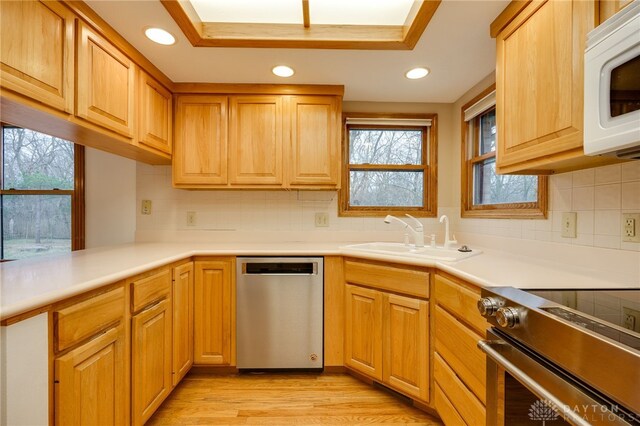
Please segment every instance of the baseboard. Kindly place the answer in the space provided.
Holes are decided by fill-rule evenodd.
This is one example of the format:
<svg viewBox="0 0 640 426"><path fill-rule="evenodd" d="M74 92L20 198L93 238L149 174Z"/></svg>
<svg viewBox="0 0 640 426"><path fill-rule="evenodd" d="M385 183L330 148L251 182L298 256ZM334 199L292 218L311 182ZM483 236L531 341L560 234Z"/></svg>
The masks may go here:
<svg viewBox="0 0 640 426"><path fill-rule="evenodd" d="M226 375L238 374L238 369L233 366L223 366L195 365L191 367L191 368L188 374L203 374Z"/></svg>

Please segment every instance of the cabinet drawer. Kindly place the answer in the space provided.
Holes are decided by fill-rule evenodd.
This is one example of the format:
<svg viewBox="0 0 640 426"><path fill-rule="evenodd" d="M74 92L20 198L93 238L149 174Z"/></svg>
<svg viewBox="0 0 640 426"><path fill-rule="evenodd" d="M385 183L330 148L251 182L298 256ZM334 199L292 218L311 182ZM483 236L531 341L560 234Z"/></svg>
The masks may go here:
<svg viewBox="0 0 640 426"><path fill-rule="evenodd" d="M486 389L486 356L477 346L477 342L483 338L458 321L440 307L436 305L435 314L436 327L435 336L435 349L440 355L451 367L460 378L477 396L484 404Z"/></svg>
<svg viewBox="0 0 640 426"><path fill-rule="evenodd" d="M437 274L435 278L435 295L436 303L448 311L455 314L462 321L474 328L474 330L484 336L487 326L487 321L480 314L477 308L477 303L480 298L480 290L475 291L454 282Z"/></svg>
<svg viewBox="0 0 640 426"><path fill-rule="evenodd" d="M466 424L444 392L438 384L436 383L434 392L435 406L437 412L443 422L447 425L462 425Z"/></svg>
<svg viewBox="0 0 640 426"><path fill-rule="evenodd" d="M171 269L166 269L147 277L138 279L131 283L132 302L132 312L137 312L151 303L165 298L170 294L171 286Z"/></svg>
<svg viewBox="0 0 640 426"><path fill-rule="evenodd" d="M485 407L467 387L460 380L455 373L439 355L435 353L434 362L434 375L437 385L436 389L441 390L444 395L436 396L436 406L440 414L440 406L445 405L444 412L454 417L456 416L450 411L453 408L468 425L481 425L485 424L486 411ZM446 402L450 403L452 407L446 407Z"/></svg>
<svg viewBox="0 0 640 426"><path fill-rule="evenodd" d="M65 308L54 311L55 343L55 351L62 351L96 334L121 320L124 315L125 307L124 288L121 287Z"/></svg>
<svg viewBox="0 0 640 426"><path fill-rule="evenodd" d="M349 283L358 284L373 287L384 290L415 296L422 298L428 298L429 294L429 272L415 268L408 267L405 265L387 265L372 263L361 262L352 260L345 260L344 267L345 281Z"/></svg>

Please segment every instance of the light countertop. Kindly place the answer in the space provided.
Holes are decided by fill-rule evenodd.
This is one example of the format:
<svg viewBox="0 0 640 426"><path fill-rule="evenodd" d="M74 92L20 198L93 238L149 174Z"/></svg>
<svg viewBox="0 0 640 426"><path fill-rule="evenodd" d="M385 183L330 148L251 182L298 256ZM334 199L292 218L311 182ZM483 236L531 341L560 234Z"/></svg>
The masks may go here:
<svg viewBox="0 0 640 426"><path fill-rule="evenodd" d="M532 289L567 288L640 288L640 281L637 275L624 275L593 269L574 267L534 258L514 255L501 251L482 248L483 253L457 262L438 262L361 252L340 248L348 243L309 243L223 243L141 243L84 250L71 253L4 263L0 264L0 321L12 317L166 264L193 256L298 256L315 255L322 256L335 255L356 256L361 258L434 267L482 287L507 286Z"/></svg>

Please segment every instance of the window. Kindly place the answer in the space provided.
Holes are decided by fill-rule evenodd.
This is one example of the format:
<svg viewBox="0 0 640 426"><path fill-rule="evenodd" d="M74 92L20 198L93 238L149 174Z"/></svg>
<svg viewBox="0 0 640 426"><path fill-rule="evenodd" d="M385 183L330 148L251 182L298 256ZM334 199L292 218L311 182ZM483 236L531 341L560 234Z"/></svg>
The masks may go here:
<svg viewBox="0 0 640 426"><path fill-rule="evenodd" d="M462 107L463 120L462 143L463 156L462 173L462 217L511 218L546 218L547 178L542 176L508 175L500 175L496 173L496 135L495 84L480 95Z"/></svg>
<svg viewBox="0 0 640 426"><path fill-rule="evenodd" d="M436 215L437 190L436 185L436 170L437 147L435 133L437 114L410 115L406 114L395 114L391 117L377 114L360 114L350 113L345 120L343 187L340 192L340 216L378 216L408 213L415 216L432 217Z"/></svg>
<svg viewBox="0 0 640 426"><path fill-rule="evenodd" d="M2 125L1 130L2 154L2 168L0 194L1 236L0 253L2 259L18 259L53 253L66 252L84 247L84 202L83 197L84 151L82 147L62 139L27 129Z"/></svg>

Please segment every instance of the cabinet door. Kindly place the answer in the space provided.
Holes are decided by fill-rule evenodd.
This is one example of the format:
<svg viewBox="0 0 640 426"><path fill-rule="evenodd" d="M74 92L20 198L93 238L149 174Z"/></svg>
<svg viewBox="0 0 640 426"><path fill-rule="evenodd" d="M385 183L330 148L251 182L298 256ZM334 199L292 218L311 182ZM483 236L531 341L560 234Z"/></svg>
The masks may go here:
<svg viewBox="0 0 640 426"><path fill-rule="evenodd" d="M143 425L160 405L172 389L171 361L172 351L172 342L171 338L172 328L170 300L165 299L132 317L132 387L131 394L133 399L132 410L133 425Z"/></svg>
<svg viewBox="0 0 640 426"><path fill-rule="evenodd" d="M378 380L382 380L382 294L377 291L346 284L345 348L345 361L346 365Z"/></svg>
<svg viewBox="0 0 640 426"><path fill-rule="evenodd" d="M134 125L135 69L134 63L114 46L83 23L78 20L77 57L77 115L88 121L116 132L131 139L134 135Z"/></svg>
<svg viewBox="0 0 640 426"><path fill-rule="evenodd" d="M126 379L125 334L123 326L119 325L85 344L54 360L55 380L55 424L60 425L119 425L128 424L129 414L126 409L129 392Z"/></svg>
<svg viewBox="0 0 640 426"><path fill-rule="evenodd" d="M289 145L290 185L295 186L314 186L339 187L340 164L340 103L339 98L331 96L292 96L289 101L290 134L291 140Z"/></svg>
<svg viewBox="0 0 640 426"><path fill-rule="evenodd" d="M283 181L283 121L282 96L232 96L230 102L229 161L230 183L240 185L281 185Z"/></svg>
<svg viewBox="0 0 640 426"><path fill-rule="evenodd" d="M399 296L385 293L383 299L383 381L387 384L406 394L425 401L429 400L429 326L428 305L427 301Z"/></svg>
<svg viewBox="0 0 640 426"><path fill-rule="evenodd" d="M583 156L583 62L586 34L596 23L596 6L594 1L542 1L530 3L497 37L497 119L498 143L497 164L499 171L507 173L525 170L545 169L555 162Z"/></svg>
<svg viewBox="0 0 640 426"><path fill-rule="evenodd" d="M138 143L165 153L170 154L172 145L172 93L145 72L140 69L138 81Z"/></svg>
<svg viewBox="0 0 640 426"><path fill-rule="evenodd" d="M195 299L194 312L195 316L194 327L194 364L201 365L235 365L235 303L234 290L235 286L234 271L234 261L230 258L210 261L195 261Z"/></svg>
<svg viewBox="0 0 640 426"><path fill-rule="evenodd" d="M227 108L228 98L223 96L191 95L177 96L176 104L175 131L175 137L173 157L173 182L175 186L204 185L227 185L227 123L228 119Z"/></svg>
<svg viewBox="0 0 640 426"><path fill-rule="evenodd" d="M599 22L601 23L612 16L619 11L632 2L632 0L600 0L599 5L599 9L600 15Z"/></svg>
<svg viewBox="0 0 640 426"><path fill-rule="evenodd" d="M173 273L173 290L172 294L173 316L173 367L172 371L173 379L172 386L176 386L189 370L193 363L193 330L194 274L193 262L188 263L174 268Z"/></svg>
<svg viewBox="0 0 640 426"><path fill-rule="evenodd" d="M8 89L62 111L73 113L73 99L74 48L73 44L75 16L60 2L26 1L0 1L1 34L0 66L1 84L3 89Z"/></svg>

